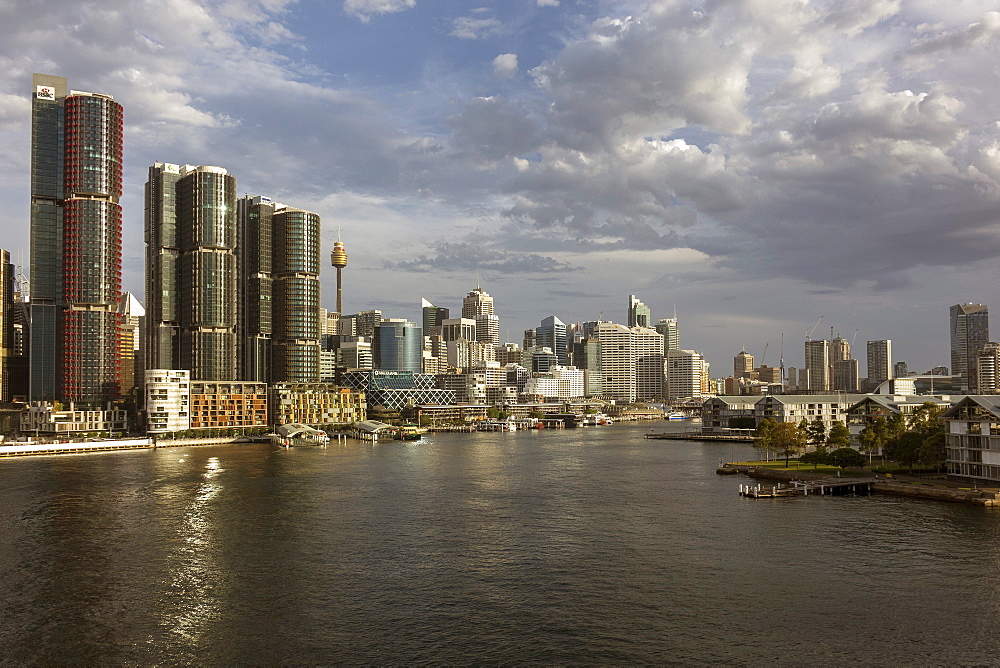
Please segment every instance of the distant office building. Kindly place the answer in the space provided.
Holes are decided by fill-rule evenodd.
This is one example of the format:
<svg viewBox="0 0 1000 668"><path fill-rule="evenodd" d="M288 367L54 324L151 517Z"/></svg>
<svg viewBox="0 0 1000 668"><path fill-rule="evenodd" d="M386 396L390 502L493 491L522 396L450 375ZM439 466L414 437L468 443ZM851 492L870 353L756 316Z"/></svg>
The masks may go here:
<svg viewBox="0 0 1000 668"><path fill-rule="evenodd" d="M460 340L471 341L476 341L476 319L464 318L450 318L442 321L441 326L441 336L443 341L456 341Z"/></svg>
<svg viewBox="0 0 1000 668"><path fill-rule="evenodd" d="M470 291L467 296L463 299L462 318L473 319L480 315L494 315L494 306L493 297L486 293L481 287L477 286L474 290Z"/></svg>
<svg viewBox="0 0 1000 668"><path fill-rule="evenodd" d="M651 326L650 317L650 309L638 299L636 295L629 295L628 310L628 327L641 327L648 328Z"/></svg>
<svg viewBox="0 0 1000 668"><path fill-rule="evenodd" d="M522 342L522 349L527 350L536 346L536 333L535 329L527 329L529 330L524 330Z"/></svg>
<svg viewBox="0 0 1000 668"><path fill-rule="evenodd" d="M422 360L423 340L422 330L415 323L402 319L383 319L375 329L372 341L372 352L374 368L380 370L403 371L419 373L423 370Z"/></svg>
<svg viewBox="0 0 1000 668"><path fill-rule="evenodd" d="M238 363L236 338L237 312L237 232L235 178L222 168L207 166L182 166L156 162L150 169L146 189L146 260L147 368L190 370L192 380L236 380Z"/></svg>
<svg viewBox="0 0 1000 668"><path fill-rule="evenodd" d="M664 353L670 350L675 350L680 349L679 336L678 321L675 316L674 318L659 319L654 329L664 337Z"/></svg>
<svg viewBox="0 0 1000 668"><path fill-rule="evenodd" d="M798 369L795 367L789 367L786 371L787 376L785 382L785 392L797 392L799 388L799 382Z"/></svg>
<svg viewBox="0 0 1000 668"><path fill-rule="evenodd" d="M370 342L356 340L360 337L350 337L355 340L345 341L341 341L339 346L336 350L336 364L339 369L352 370L373 368L373 360L372 345Z"/></svg>
<svg viewBox="0 0 1000 668"><path fill-rule="evenodd" d="M829 347L829 340L806 340L805 345L805 368L808 375L808 392L821 393L829 392L830 388Z"/></svg>
<svg viewBox="0 0 1000 668"><path fill-rule="evenodd" d="M475 333L477 341L495 346L499 345L499 319L496 315L490 314L484 314L475 316Z"/></svg>
<svg viewBox="0 0 1000 668"><path fill-rule="evenodd" d="M989 339L988 306L980 304L969 303L953 305L950 309L951 373L963 391L976 392L976 382L975 363L980 352Z"/></svg>
<svg viewBox="0 0 1000 668"><path fill-rule="evenodd" d="M907 363L904 361L898 361L893 364L893 378L902 378L908 376L909 374Z"/></svg>
<svg viewBox="0 0 1000 668"><path fill-rule="evenodd" d="M833 375L832 386L833 391L838 391L854 393L859 392L859 365L857 359L835 360L832 366Z"/></svg>
<svg viewBox="0 0 1000 668"><path fill-rule="evenodd" d="M422 299L422 330L425 336L429 336L432 332L433 328L441 326L444 320L449 319L450 315L449 309L435 306L426 299Z"/></svg>
<svg viewBox="0 0 1000 668"><path fill-rule="evenodd" d="M829 345L829 365L832 367L835 362L847 360L851 359L851 349L850 342L839 336L830 340Z"/></svg>
<svg viewBox="0 0 1000 668"><path fill-rule="evenodd" d="M891 340L876 340L867 342L867 388L869 392L873 391L883 382L892 378L892 357Z"/></svg>
<svg viewBox="0 0 1000 668"><path fill-rule="evenodd" d="M548 316L541 321L540 326L535 329L535 338L536 346L550 348L556 355L560 365L565 366L569 365L568 352L567 326L555 316Z"/></svg>
<svg viewBox="0 0 1000 668"><path fill-rule="evenodd" d="M121 295L122 217L121 213L123 108L108 95L67 90L67 80L62 77L34 73L32 92L30 243L31 282L30 399L37 401L65 400L92 407L118 397L120 368L118 303Z"/></svg>
<svg viewBox="0 0 1000 668"><path fill-rule="evenodd" d="M734 371L733 378L738 379L742 378L751 379L754 375L754 357L744 349L734 357Z"/></svg>
<svg viewBox="0 0 1000 668"><path fill-rule="evenodd" d="M585 338L581 341L573 344L573 361L575 367L584 371L585 375L585 396L592 397L603 393L603 378L601 370L601 342L595 338Z"/></svg>

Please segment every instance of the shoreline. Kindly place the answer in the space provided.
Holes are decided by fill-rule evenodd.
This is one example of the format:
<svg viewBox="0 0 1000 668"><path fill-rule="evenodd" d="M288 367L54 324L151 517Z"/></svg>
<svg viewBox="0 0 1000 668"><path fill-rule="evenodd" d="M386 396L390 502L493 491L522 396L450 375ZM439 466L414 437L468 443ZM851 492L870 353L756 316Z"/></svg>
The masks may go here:
<svg viewBox="0 0 1000 668"><path fill-rule="evenodd" d="M958 487L959 483L941 485L920 481L875 479L871 480L865 477L856 477L860 481L870 482L871 493L954 503L960 503L985 507L1000 507L1000 489L973 489ZM720 474L742 473L748 477L787 482L795 480L816 480L826 477L821 474L799 470L781 470L744 464L735 464L727 463L716 471Z"/></svg>

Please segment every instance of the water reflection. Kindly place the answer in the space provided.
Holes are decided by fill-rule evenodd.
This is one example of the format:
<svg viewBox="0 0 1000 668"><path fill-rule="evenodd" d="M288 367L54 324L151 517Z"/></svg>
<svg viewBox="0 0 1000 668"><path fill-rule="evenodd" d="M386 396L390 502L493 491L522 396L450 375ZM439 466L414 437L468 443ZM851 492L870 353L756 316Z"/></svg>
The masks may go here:
<svg viewBox="0 0 1000 668"><path fill-rule="evenodd" d="M201 475L202 481L195 490L191 500L184 513L179 532L178 550L169 558L171 577L167 598L172 602L169 614L161 622L172 633L192 644L202 640L207 628L219 617L222 578L216 559L217 549L212 543L217 531L217 517L212 503L223 489L219 479L224 470L218 457L209 457Z"/></svg>

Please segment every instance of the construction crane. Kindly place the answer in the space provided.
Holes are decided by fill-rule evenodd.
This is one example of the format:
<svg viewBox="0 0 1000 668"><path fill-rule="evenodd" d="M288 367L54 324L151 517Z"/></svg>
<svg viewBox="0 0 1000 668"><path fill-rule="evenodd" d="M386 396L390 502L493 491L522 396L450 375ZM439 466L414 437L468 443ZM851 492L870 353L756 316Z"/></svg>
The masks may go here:
<svg viewBox="0 0 1000 668"><path fill-rule="evenodd" d="M856 329L852 338L851 345L851 349L853 350L857 335L859 330L857 329Z"/></svg>
<svg viewBox="0 0 1000 668"><path fill-rule="evenodd" d="M764 349L760 357L760 360L758 366L763 366L764 360L766 356L767 350L770 342L766 342L765 345Z"/></svg>
<svg viewBox="0 0 1000 668"><path fill-rule="evenodd" d="M807 331L806 336L806 342L810 341L813 333L819 325L822 320L824 316L820 316L816 323L812 328Z"/></svg>

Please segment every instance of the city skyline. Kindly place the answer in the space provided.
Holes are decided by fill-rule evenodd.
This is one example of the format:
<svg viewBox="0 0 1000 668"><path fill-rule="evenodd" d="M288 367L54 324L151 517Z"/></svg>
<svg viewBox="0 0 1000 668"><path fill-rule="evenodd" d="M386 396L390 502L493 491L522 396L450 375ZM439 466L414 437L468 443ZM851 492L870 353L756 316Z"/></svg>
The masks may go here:
<svg viewBox="0 0 1000 668"><path fill-rule="evenodd" d="M801 341L817 317L847 338L894 341L894 357L917 371L948 364L946 308L955 303L992 303L996 278L998 188L997 87L989 85L1000 29L1000 15L982 1L947 8L919 2L856 7L847 19L833 3L733 5L711 9L690 3L547 1L506 5L352 0L320 6L286 2L204 6L186 2L140 8L124 3L13 6L4 11L0 57L9 74L0 85L0 133L4 163L0 190L14 205L0 214L12 259L28 270L28 158L31 74L39 71L69 78L74 88L110 94L126 109L123 206L124 288L143 300L142 186L148 166L161 159L223 167L239 177L238 194L267 194L317 213L323 219L322 252L329 254L339 226L352 258L344 277L345 312L381 309L388 315L418 321L421 296L455 312L462 295L479 282L496 300L502 342L553 314L568 323L600 318L625 323L624 298L634 293L650 308L652 324L678 310L684 348L695 348L720 366L743 347L775 364L784 332L786 366L801 366ZM333 309L336 271L324 265L322 307Z"/></svg>

